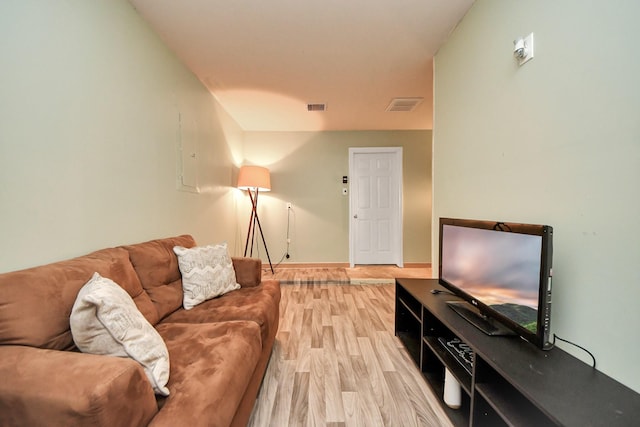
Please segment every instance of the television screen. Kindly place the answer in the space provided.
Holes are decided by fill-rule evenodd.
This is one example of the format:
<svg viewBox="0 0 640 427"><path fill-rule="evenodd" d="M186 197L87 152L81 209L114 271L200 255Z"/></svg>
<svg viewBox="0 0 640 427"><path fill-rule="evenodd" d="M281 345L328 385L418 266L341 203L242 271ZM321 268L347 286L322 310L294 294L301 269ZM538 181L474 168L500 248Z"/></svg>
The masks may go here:
<svg viewBox="0 0 640 427"><path fill-rule="evenodd" d="M485 314L500 321L527 339L543 347L549 325L550 281L550 249L551 227L480 221L441 219L440 252L440 282L478 308Z"/></svg>

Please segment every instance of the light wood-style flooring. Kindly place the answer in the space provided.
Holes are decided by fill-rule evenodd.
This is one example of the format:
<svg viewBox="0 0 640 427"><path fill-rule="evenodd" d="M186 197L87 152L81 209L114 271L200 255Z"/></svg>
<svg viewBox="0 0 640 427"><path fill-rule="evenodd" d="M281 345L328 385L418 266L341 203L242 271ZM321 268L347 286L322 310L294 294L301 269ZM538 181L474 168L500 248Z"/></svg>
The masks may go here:
<svg viewBox="0 0 640 427"><path fill-rule="evenodd" d="M394 334L394 285L282 284L281 319L274 349L249 425L253 427L266 426L452 426L418 370Z"/></svg>

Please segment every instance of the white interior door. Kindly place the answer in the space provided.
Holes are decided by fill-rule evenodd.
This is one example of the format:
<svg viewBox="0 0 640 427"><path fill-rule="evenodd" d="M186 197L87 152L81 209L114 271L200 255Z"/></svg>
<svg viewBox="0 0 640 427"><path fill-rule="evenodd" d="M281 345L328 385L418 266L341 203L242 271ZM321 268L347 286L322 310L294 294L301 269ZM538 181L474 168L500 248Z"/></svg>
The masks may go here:
<svg viewBox="0 0 640 427"><path fill-rule="evenodd" d="M349 153L350 165L349 169L350 181L350 264L390 264L403 265L402 254L402 147L390 148L350 148Z"/></svg>

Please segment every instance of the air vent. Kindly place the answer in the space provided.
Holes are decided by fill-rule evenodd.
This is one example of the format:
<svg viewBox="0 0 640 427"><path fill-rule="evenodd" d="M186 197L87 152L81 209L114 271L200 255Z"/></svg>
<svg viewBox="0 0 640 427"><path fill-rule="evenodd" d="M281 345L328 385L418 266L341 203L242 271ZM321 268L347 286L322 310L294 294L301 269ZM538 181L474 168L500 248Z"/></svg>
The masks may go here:
<svg viewBox="0 0 640 427"><path fill-rule="evenodd" d="M389 105L386 110L388 112L408 112L412 111L423 101L423 97L416 97L414 98L394 98Z"/></svg>
<svg viewBox="0 0 640 427"><path fill-rule="evenodd" d="M326 109L326 104L322 103L310 103L308 104L307 105L307 111L325 111Z"/></svg>

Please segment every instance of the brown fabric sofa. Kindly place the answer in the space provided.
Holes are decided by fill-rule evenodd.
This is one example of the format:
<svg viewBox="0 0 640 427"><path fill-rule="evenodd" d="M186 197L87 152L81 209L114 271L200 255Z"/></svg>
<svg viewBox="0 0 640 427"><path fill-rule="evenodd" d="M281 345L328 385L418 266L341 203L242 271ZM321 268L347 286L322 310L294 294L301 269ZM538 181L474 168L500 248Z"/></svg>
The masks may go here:
<svg viewBox="0 0 640 427"><path fill-rule="evenodd" d="M182 283L173 246L194 247L193 237L186 235L98 251L78 258L0 275L0 426L179 426L244 426L248 421L272 350L279 319L280 283L273 280L261 281L261 260L245 258L232 258L240 289L205 302L188 311L182 308ZM131 359L80 353L75 347L70 330L69 317L78 292L95 272L113 280L129 293L140 311L156 329L166 343L170 358L169 397L156 397L141 365Z"/></svg>

